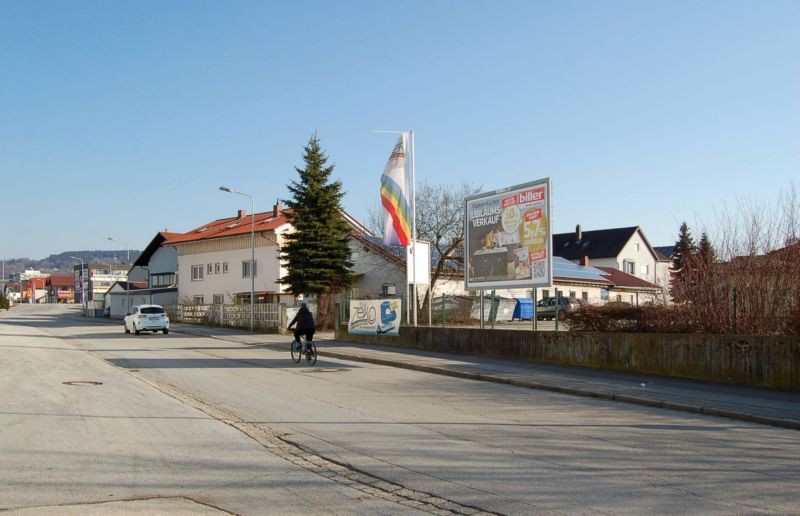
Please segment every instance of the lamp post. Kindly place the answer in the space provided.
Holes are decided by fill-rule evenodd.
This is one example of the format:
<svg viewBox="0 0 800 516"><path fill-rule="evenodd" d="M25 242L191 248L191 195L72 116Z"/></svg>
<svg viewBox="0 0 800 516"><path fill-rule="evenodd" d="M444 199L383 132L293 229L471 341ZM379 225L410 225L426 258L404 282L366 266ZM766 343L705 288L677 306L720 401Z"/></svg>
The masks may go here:
<svg viewBox="0 0 800 516"><path fill-rule="evenodd" d="M117 242L125 244L127 249L127 260L129 267L128 271L126 275L126 313L130 311L130 304L129 300L130 286L130 251L128 242L117 239L113 237L108 237L108 240ZM109 315L110 317L110 310Z"/></svg>
<svg viewBox="0 0 800 516"><path fill-rule="evenodd" d="M254 305L255 301L254 292L255 275L254 238L254 223L255 219L254 198L253 196L242 192L236 191L224 186L220 186L219 189L225 192L237 194L250 198L251 202L251 262L250 266L251 286L251 292L250 301L251 305L250 310L250 329L252 333L254 330Z"/></svg>
<svg viewBox="0 0 800 516"><path fill-rule="evenodd" d="M84 286L84 261L81 257L70 256L71 259L79 260L81 264L80 271L81 286L82 304L84 308L84 316L86 315L87 303L86 294L86 290Z"/></svg>

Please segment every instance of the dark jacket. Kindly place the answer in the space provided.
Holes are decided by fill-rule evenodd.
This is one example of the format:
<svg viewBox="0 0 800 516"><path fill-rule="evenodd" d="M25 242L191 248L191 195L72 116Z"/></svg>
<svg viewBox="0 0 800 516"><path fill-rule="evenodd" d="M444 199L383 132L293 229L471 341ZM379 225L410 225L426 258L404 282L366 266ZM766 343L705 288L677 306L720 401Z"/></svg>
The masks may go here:
<svg viewBox="0 0 800 516"><path fill-rule="evenodd" d="M302 306L287 327L291 329L296 323L297 325L296 329L300 331L315 331L315 325L312 313L310 311L307 307Z"/></svg>

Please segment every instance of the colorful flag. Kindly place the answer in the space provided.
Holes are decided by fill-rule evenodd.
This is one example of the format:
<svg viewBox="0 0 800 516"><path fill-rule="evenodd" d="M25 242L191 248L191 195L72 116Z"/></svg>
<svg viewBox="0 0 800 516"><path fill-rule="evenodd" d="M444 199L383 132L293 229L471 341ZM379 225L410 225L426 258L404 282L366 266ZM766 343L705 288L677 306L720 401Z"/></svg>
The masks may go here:
<svg viewBox="0 0 800 516"><path fill-rule="evenodd" d="M381 202L385 210L384 243L388 245L396 245L409 246L411 239L410 210L407 195L407 185L405 169L406 158L405 145L405 135L401 135L397 142L385 167L381 180Z"/></svg>

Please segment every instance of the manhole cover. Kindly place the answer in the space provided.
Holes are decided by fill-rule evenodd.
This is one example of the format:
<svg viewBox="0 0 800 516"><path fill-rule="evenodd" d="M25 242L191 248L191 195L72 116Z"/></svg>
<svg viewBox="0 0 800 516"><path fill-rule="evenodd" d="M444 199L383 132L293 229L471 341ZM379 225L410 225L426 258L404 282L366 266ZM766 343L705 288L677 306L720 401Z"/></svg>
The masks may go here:
<svg viewBox="0 0 800 516"><path fill-rule="evenodd" d="M93 386L102 385L102 382L94 381L64 381L66 382L61 382L66 385L77 386Z"/></svg>

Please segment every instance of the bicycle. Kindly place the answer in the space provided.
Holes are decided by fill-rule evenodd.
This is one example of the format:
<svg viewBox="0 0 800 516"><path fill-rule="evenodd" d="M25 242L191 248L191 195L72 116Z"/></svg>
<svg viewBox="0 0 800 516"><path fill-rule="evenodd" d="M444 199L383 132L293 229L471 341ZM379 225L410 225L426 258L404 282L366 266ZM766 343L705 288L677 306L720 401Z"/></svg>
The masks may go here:
<svg viewBox="0 0 800 516"><path fill-rule="evenodd" d="M291 344L290 350L292 359L294 363L299 363L304 354L309 365L311 366L315 365L317 358L317 352L315 343L306 339L302 334L299 339L294 339ZM303 345L305 345L305 351L301 350Z"/></svg>

